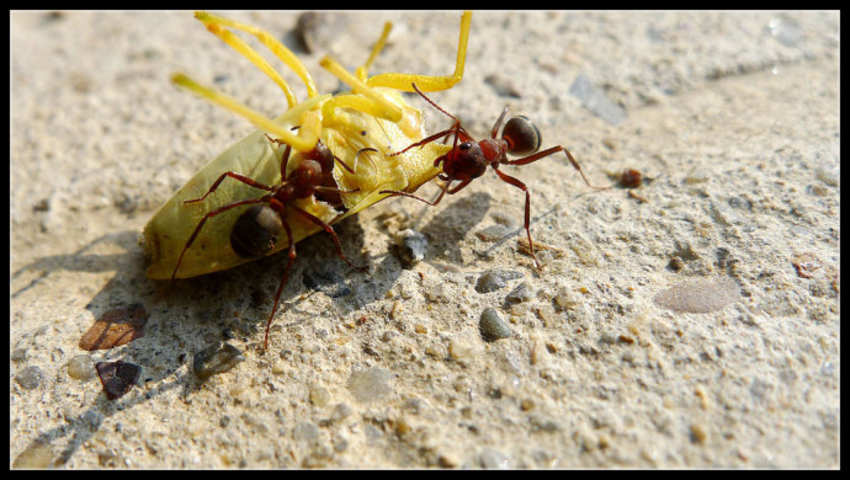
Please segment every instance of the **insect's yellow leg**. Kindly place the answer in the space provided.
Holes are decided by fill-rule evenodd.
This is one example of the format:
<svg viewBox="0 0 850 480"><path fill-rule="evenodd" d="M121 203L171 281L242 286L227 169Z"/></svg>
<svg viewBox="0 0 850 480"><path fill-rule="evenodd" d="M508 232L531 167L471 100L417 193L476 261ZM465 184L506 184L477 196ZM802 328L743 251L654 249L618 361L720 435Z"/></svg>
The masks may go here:
<svg viewBox="0 0 850 480"><path fill-rule="evenodd" d="M447 76L432 76L412 74L392 73L379 74L369 78L366 83L370 86L379 86L388 87L403 91L413 92L412 84L415 83L420 90L426 92L445 90L450 88L462 79L464 70L471 19L471 12L467 11L462 15L456 62L454 74Z"/></svg>
<svg viewBox="0 0 850 480"><path fill-rule="evenodd" d="M402 117L402 111L400 107L386 98L386 97L376 90L370 87L350 73L338 63L328 56L326 56L318 63L346 84L351 87L353 92L361 94L368 98L380 106L380 111L378 116L394 122L400 121Z"/></svg>
<svg viewBox="0 0 850 480"><path fill-rule="evenodd" d="M291 89L287 83L272 66L251 47L231 32L222 28L218 25L214 23L207 23L206 25L208 30L234 49L248 59L275 82L283 91L287 99L288 104L290 109L298 103Z"/></svg>
<svg viewBox="0 0 850 480"><path fill-rule="evenodd" d="M369 115L375 117L381 117L385 115L386 111L381 105L369 98L358 95L338 95L324 102L322 106L323 122L330 124L337 122L335 110L339 108L349 108Z"/></svg>
<svg viewBox="0 0 850 480"><path fill-rule="evenodd" d="M194 16L208 27L213 24L233 28L244 31L253 35L270 50L285 64L291 68L301 79L304 83L307 89L307 94L309 98L314 98L317 94L316 86L308 70L295 54L274 37L265 30L222 17L205 12L196 12Z"/></svg>
<svg viewBox="0 0 850 480"><path fill-rule="evenodd" d="M367 61L355 71L355 76L363 82L367 82L368 71L371 65L377 56L386 44L387 39L392 29L392 23L388 21L385 23L383 31L377 42L375 44Z"/></svg>
<svg viewBox="0 0 850 480"><path fill-rule="evenodd" d="M299 131L297 135L256 111L248 107L231 97L199 84L184 74L178 73L171 76L172 82L195 93L204 98L225 108L248 120L258 128L274 135L280 140L298 151L305 152L311 151L315 147L321 127L321 120L318 112L309 110L302 114Z"/></svg>

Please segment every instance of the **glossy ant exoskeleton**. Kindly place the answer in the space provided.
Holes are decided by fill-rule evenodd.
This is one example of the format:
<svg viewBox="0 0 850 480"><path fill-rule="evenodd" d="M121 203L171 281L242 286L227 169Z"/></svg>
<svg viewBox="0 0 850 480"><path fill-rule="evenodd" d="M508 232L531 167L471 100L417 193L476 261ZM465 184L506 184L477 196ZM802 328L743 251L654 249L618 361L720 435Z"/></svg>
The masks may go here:
<svg viewBox="0 0 850 480"><path fill-rule="evenodd" d="M502 180L524 191L526 196L524 227L527 233L531 253L537 268L541 266L534 253L534 246L530 233L530 194L525 184L518 179L504 173L499 168L500 164L515 165L525 165L563 150L571 163L589 187L600 190L610 188L591 185L571 153L564 146L556 146L537 152L541 144L541 136L538 129L527 117L521 116L512 117L502 126L509 109L506 105L492 128L490 137L476 142L461 125L460 120L440 107L423 93L413 84L413 88L417 93L438 110L455 121L451 127L410 145L404 149L388 156L399 155L412 148L454 135L454 142L451 150L434 161L435 168L442 164L443 172L437 176L445 182L441 185L441 191L437 198L432 202L408 192L385 190L379 193L388 193L392 196L403 196L413 198L432 206L437 205L446 193L453 194L463 189L473 180L484 174L489 164ZM507 159L507 154L528 156L513 160ZM454 181L461 182L452 188L448 188Z"/></svg>
<svg viewBox="0 0 850 480"><path fill-rule="evenodd" d="M194 241L207 219L239 206L257 204L240 215L231 230L230 243L235 253L244 258L256 258L264 256L274 248L281 230L285 231L287 238L288 260L275 296L274 306L267 322L264 341L264 350L268 345L269 330L283 289L287 283L289 271L296 256L291 228L287 220L287 209L291 209L309 221L319 226L331 235L339 257L354 268L363 269L352 264L343 253L340 241L332 227L317 217L294 204L295 200L308 198L312 195L334 204L341 205L339 193L354 193L350 191L341 192L334 182L332 174L334 161L338 161L346 170L353 173L352 169L336 156L319 140L313 150L301 154L300 163L287 175L286 170L292 148L287 144L282 156L281 167L281 184L274 186L265 185L250 178L231 171L224 172L201 198L183 201L186 204L200 202L216 190L225 178L229 177L253 187L270 193L259 198L235 202L216 209L206 214L198 224L183 248L171 277L174 281L184 255ZM283 145L280 141L267 136L269 141Z"/></svg>

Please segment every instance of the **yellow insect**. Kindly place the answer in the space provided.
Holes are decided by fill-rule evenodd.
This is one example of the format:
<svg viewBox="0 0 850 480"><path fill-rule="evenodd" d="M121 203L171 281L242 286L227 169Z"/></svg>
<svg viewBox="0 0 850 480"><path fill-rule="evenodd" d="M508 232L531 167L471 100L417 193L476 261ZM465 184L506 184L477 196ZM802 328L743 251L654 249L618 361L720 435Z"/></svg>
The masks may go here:
<svg viewBox="0 0 850 480"><path fill-rule="evenodd" d="M234 180L225 180L220 188L200 202L186 203L204 196L222 172L233 171L266 185L279 185L283 179L280 170L285 145L302 154L312 151L319 140L342 162L334 166L332 174L340 191L341 200L347 211L341 215L329 204L311 197L296 201L295 205L327 223L335 223L388 196L378 192L386 190L414 191L441 171L433 165L435 159L449 150L449 146L434 143L393 157L387 154L426 137L421 112L405 103L399 91L413 91L412 84L424 91L437 91L450 88L462 79L472 13L466 12L462 15L455 70L452 75L438 76L392 73L367 76L369 67L384 45L391 29L388 21L367 62L352 74L327 55L319 64L352 88L351 93L334 96L327 94L319 95L309 71L292 52L264 30L205 12L197 12L195 16L215 35L250 60L281 87L291 107L286 113L272 120L229 97L199 84L183 74L174 74L173 82L247 119L259 129L226 150L202 169L159 209L143 230L143 245L150 259L147 276L154 279L186 278L231 268L254 259L238 256L230 244L230 233L241 209L225 212L206 223L176 268L181 252L196 226L212 211L237 201L260 197L261 191ZM286 82L255 50L228 29L240 30L253 35L299 76L306 86L308 99L298 103ZM290 213L293 243L319 231L321 227ZM288 173L298 166L300 155L295 155L288 165ZM287 247L281 242L264 254L269 255ZM342 165L351 166L353 173L348 171ZM270 133L277 141L268 139Z"/></svg>
<svg viewBox="0 0 850 480"><path fill-rule="evenodd" d="M173 82L247 119L260 129L234 145L208 164L162 206L146 226L143 235L144 249L152 260L146 274L153 279L186 278L226 269L287 248L290 254L266 328L265 347L268 343L268 331L295 255L294 244L322 229L331 234L340 257L347 261L331 225L396 192L412 192L441 172L433 161L450 150L451 146L434 143L400 154L396 150L426 137L421 112L405 103L399 91L438 91L450 88L462 78L472 13L462 15L455 71L452 75L442 76L390 73L367 77L369 67L385 43L392 26L388 21L367 62L352 74L327 55L319 64L353 89L350 94L319 95L307 69L293 53L264 30L204 12L194 15L215 35L250 60L283 90L290 109L273 121L232 98L201 85L180 72L172 76ZM308 99L298 104L287 82L257 52L227 28L251 33L297 74L306 86ZM276 241L285 232L286 243Z"/></svg>

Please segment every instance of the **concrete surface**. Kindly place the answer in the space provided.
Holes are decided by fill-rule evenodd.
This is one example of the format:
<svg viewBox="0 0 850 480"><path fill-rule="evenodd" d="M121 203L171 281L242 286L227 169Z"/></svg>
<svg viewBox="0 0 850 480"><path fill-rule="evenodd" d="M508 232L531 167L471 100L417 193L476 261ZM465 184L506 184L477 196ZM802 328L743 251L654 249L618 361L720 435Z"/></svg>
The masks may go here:
<svg viewBox="0 0 850 480"><path fill-rule="evenodd" d="M482 240L481 232L512 231L522 224L523 194L489 174L433 209L403 198L385 202L336 227L349 257L371 263L370 274L354 272L335 257L329 236L320 234L298 244L298 259L283 297L289 309L275 319L270 352L261 355L262 332L284 261L281 255L171 286L146 279L137 235L154 211L207 160L253 130L246 122L169 85L168 75L180 69L273 116L285 108L284 98L269 80L193 20L191 12L11 12L11 171L10 466L70 468L838 468L840 281L838 70L838 12L475 12L464 79L455 89L432 96L477 135L486 134L504 104L536 120L546 145L567 145L595 185L610 183L623 168L635 168L653 180L636 190L591 191L561 155L507 171L532 189L532 231L546 267L540 275L515 240ZM324 93L338 86L316 63L328 50L351 69L363 62L385 19L397 22L389 46L371 70L448 74L454 64L459 12L350 12L328 21L321 52L300 54ZM740 290L738 301L710 314L678 313L652 303L654 295L687 279L731 277ZM144 337L116 349L88 353L77 347L81 336L104 311L141 302L150 314ZM67 363L82 354L80 365L121 359L143 367L138 385L117 401L108 401L96 376L83 381L69 376ZM192 356L228 335L247 360L202 384L192 372ZM404 271L390 248L394 234L409 226L423 232L431 242L424 262ZM299 12L226 13L290 40ZM512 332L510 337L486 343L477 326L486 307L495 308ZM595 115L569 89L579 77L600 98L612 101ZM504 287L482 294L474 286L485 271L512 271ZM426 111L432 131L448 124L417 98L409 97ZM526 300L507 306L504 297L526 281Z"/></svg>

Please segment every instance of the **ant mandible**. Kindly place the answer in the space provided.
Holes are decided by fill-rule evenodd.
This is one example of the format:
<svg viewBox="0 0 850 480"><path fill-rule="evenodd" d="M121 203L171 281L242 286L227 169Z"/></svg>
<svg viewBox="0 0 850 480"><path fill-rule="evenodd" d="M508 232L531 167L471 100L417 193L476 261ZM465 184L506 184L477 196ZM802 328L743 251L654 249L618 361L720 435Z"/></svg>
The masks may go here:
<svg viewBox="0 0 850 480"><path fill-rule="evenodd" d="M288 260L275 296L274 306L268 319L264 339L264 350L267 349L270 326L278 306L281 293L288 280L288 275L296 255L291 230L286 214L287 208L291 209L330 234L334 242L338 256L352 267L361 270L366 268L353 265L343 253L340 241L333 228L322 220L294 204L294 200L307 198L315 194L317 198L333 201L339 199L339 193L351 193L355 191L341 191L334 182L332 172L335 159L347 170L353 173L352 169L330 151L319 139L313 150L303 153L299 165L287 176L286 172L291 149L287 144L281 160L281 183L275 186L266 185L232 171L224 172L201 198L183 201L185 205L200 202L216 190L225 178L229 177L253 187L270 193L259 198L235 202L216 209L206 214L199 223L188 240L179 257L171 278L173 282L185 253L194 241L207 219L239 206L257 204L244 212L236 221L231 231L230 240L234 252L245 259L262 257L274 248L281 230L285 231L287 238ZM269 141L281 145L285 144L266 135Z"/></svg>
<svg viewBox="0 0 850 480"><path fill-rule="evenodd" d="M538 270L542 268L534 252L534 246L530 232L530 192L523 182L499 170L500 164L515 165L525 165L563 150L572 165L579 173L586 184L593 189L602 190L610 188L591 185L585 176L579 164L568 150L560 145L538 152L542 140L538 129L527 117L519 115L511 118L502 126L508 111L507 105L492 127L490 137L476 142L461 125L460 120L440 107L413 84L413 89L431 105L455 121L451 127L410 145L403 150L388 155L393 156L401 154L415 147L419 147L442 138L446 139L451 135L455 135L452 150L433 161L436 168L442 164L443 172L437 176L444 181L441 187L441 192L433 202L407 192L386 190L379 192L392 194L389 196L403 196L413 198L432 206L437 205L446 193L454 194L466 187L470 182L484 174L489 164L501 180L524 191L526 196L524 226L527 233L531 255ZM519 159L509 160L507 154L518 156L528 155ZM454 181L461 182L452 188L448 188ZM503 132L499 139L499 129Z"/></svg>

